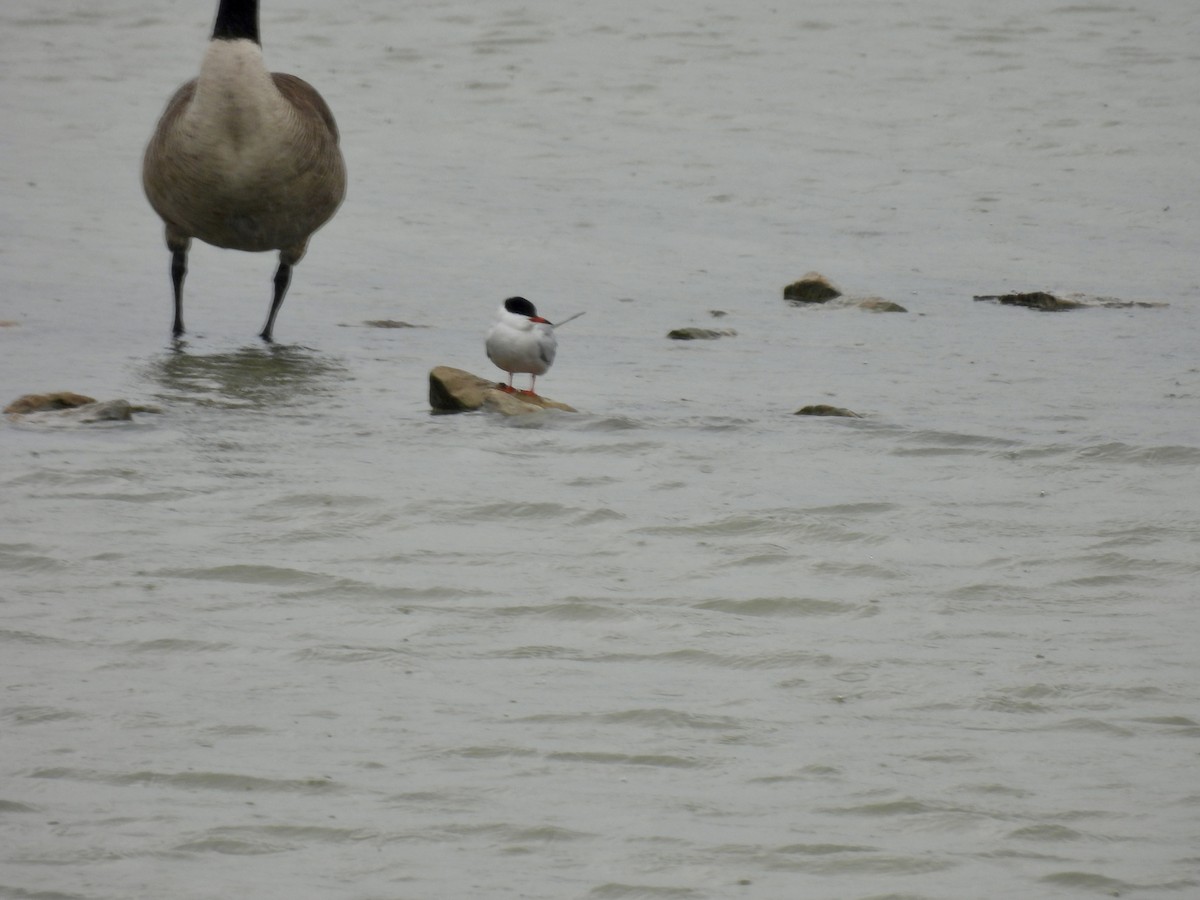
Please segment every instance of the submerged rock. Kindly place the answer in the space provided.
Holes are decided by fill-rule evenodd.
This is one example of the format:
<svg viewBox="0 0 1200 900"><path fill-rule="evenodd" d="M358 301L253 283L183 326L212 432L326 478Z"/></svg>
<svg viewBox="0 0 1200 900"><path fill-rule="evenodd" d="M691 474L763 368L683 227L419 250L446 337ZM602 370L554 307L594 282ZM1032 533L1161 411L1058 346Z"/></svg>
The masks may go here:
<svg viewBox="0 0 1200 900"><path fill-rule="evenodd" d="M65 417L73 418L81 422L122 421L131 421L136 408L126 400L119 399L108 401L100 401L75 408L64 412ZM146 411L143 407L136 411Z"/></svg>
<svg viewBox="0 0 1200 900"><path fill-rule="evenodd" d="M666 337L675 340L713 340L728 336L736 336L737 332L732 329L710 329L694 327L671 330Z"/></svg>
<svg viewBox="0 0 1200 900"><path fill-rule="evenodd" d="M905 307L877 296L846 296L820 273L809 272L801 279L785 287L783 291L783 298L795 306L823 305L836 308L858 308L873 312L909 312Z"/></svg>
<svg viewBox="0 0 1200 900"><path fill-rule="evenodd" d="M868 297L854 302L856 307L873 312L899 312L904 313L909 311L906 308L896 303L877 297Z"/></svg>
<svg viewBox="0 0 1200 900"><path fill-rule="evenodd" d="M973 300L996 302L1005 305L1021 306L1042 311L1060 311L1079 308L1084 304L1077 301L1064 299L1046 292L1036 291L1024 293L1011 293L1003 295L980 295L974 296Z"/></svg>
<svg viewBox="0 0 1200 900"><path fill-rule="evenodd" d="M800 279L783 288L783 298L794 305L815 304L825 303L840 296L842 292L834 286L822 275L816 272L809 272Z"/></svg>
<svg viewBox="0 0 1200 900"><path fill-rule="evenodd" d="M974 295L974 300L1026 307L1041 311L1060 311L1089 308L1124 309L1138 308L1149 309L1169 307L1169 303L1146 301L1128 301L1113 297L1094 296L1078 293L1063 297L1040 291L1025 293L1012 293L1001 295Z"/></svg>
<svg viewBox="0 0 1200 900"><path fill-rule="evenodd" d="M433 411L441 413L454 413L484 409L507 415L519 415L532 413L544 409L555 409L571 412L578 411L569 405L540 396L521 393L508 393L498 382L480 377L464 370L446 366L437 366L429 372L429 400Z"/></svg>
<svg viewBox="0 0 1200 900"><path fill-rule="evenodd" d="M862 418L861 415L848 409L825 404L817 404L815 405L807 405L796 411L795 415L846 417Z"/></svg>
<svg viewBox="0 0 1200 900"><path fill-rule="evenodd" d="M418 328L425 326L420 326L401 320L384 319L382 320L367 320L363 322L364 326L385 329Z"/></svg>

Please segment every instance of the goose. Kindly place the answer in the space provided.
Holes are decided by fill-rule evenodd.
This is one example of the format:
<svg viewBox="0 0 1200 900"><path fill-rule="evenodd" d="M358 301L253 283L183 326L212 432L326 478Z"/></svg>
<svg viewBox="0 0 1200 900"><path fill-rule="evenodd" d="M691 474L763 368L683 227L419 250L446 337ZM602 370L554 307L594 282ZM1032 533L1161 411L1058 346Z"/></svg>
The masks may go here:
<svg viewBox="0 0 1200 900"><path fill-rule="evenodd" d="M509 374L507 385L500 388L510 393L514 392L513 377L516 372L531 374L530 389L524 393L536 396L535 387L536 377L548 371L555 358L557 343L553 324L537 314L534 304L525 298L517 296L506 299L500 306L494 323L486 336L485 347L488 357L495 365Z"/></svg>
<svg viewBox="0 0 1200 900"><path fill-rule="evenodd" d="M173 336L178 339L184 332L182 291L191 239L196 238L212 246L251 252L279 251L270 312L259 337L271 344L275 322L290 282L292 269L305 254L310 236L333 216L345 196L346 174L336 123L328 105L312 86L294 75L268 72L264 65L258 25L258 0L220 0L212 33L198 76L180 87L167 104L144 154L143 186L149 202L164 223L174 295Z"/></svg>

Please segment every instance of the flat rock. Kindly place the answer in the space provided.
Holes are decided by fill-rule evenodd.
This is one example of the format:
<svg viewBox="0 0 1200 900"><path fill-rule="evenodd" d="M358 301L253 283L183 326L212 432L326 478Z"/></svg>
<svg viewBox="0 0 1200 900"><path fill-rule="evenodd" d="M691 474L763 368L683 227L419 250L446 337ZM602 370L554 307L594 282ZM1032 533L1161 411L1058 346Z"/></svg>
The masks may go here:
<svg viewBox="0 0 1200 900"><path fill-rule="evenodd" d="M796 411L795 415L846 417L862 418L861 415L848 409L825 404L817 404L815 405L807 405Z"/></svg>
<svg viewBox="0 0 1200 900"><path fill-rule="evenodd" d="M429 399L432 409L439 413L455 413L483 409L506 415L524 415L547 409L555 409L570 412L578 411L569 405L537 395L507 392L499 382L483 378L461 369L445 366L437 366L429 372Z"/></svg>
<svg viewBox="0 0 1200 900"><path fill-rule="evenodd" d="M737 332L732 329L712 329L692 327L671 330L666 337L675 340L713 340L728 336L736 336Z"/></svg>
<svg viewBox="0 0 1200 900"><path fill-rule="evenodd" d="M838 289L824 276L816 272L809 272L800 279L783 288L783 298L794 305L818 304L825 303L840 296L842 292Z"/></svg>

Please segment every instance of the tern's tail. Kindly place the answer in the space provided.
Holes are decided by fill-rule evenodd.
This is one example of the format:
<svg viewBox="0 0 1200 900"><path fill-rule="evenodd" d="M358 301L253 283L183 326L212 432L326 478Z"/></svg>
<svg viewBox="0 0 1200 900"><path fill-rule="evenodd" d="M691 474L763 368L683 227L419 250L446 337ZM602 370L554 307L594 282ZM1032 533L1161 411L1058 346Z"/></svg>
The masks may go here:
<svg viewBox="0 0 1200 900"><path fill-rule="evenodd" d="M573 315L568 318L557 323L551 323L551 328L557 328L562 326L573 320L578 318L585 314L586 311L584 311Z"/></svg>

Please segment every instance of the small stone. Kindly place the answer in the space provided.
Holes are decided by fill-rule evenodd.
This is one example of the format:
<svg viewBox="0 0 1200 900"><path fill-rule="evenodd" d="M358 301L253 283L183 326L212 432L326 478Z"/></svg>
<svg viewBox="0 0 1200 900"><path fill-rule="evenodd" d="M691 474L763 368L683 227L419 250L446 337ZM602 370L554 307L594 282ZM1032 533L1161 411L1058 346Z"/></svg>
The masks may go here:
<svg viewBox="0 0 1200 900"><path fill-rule="evenodd" d="M807 405L796 411L795 415L846 417L862 418L861 415L850 410L825 404L817 404L815 405Z"/></svg>
<svg viewBox="0 0 1200 900"><path fill-rule="evenodd" d="M783 288L783 298L794 305L817 304L824 303L841 296L842 292L830 283L828 279L816 272L809 272L800 279Z"/></svg>
<svg viewBox="0 0 1200 900"><path fill-rule="evenodd" d="M728 336L736 336L737 332L732 329L709 329L693 327L671 330L666 337L675 340L713 340Z"/></svg>

